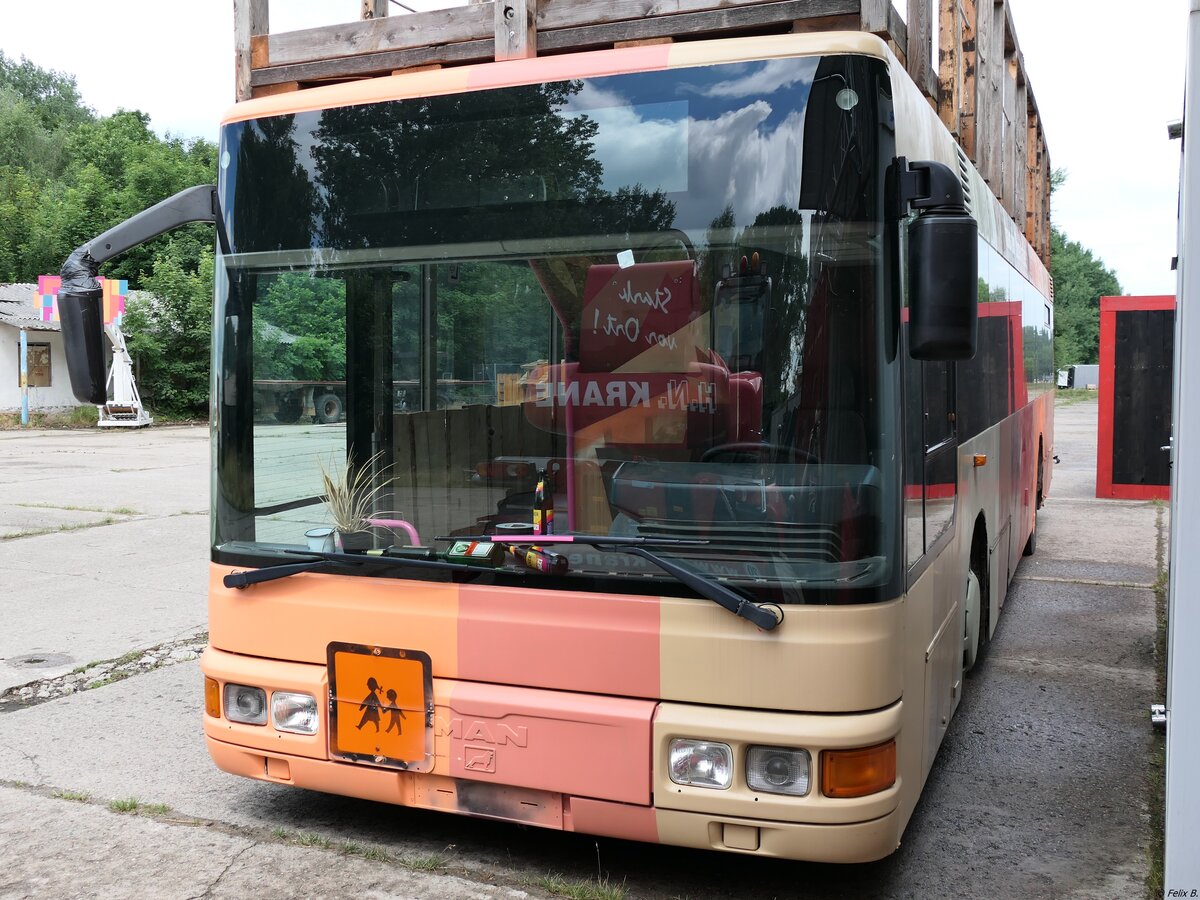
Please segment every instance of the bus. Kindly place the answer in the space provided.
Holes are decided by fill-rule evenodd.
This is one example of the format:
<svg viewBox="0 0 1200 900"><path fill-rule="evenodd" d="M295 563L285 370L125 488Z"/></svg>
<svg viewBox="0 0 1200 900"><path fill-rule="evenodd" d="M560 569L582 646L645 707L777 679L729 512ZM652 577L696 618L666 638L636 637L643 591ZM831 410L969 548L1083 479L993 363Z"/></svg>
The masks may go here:
<svg viewBox="0 0 1200 900"><path fill-rule="evenodd" d="M218 186L198 189L181 218L214 220L219 238L213 330L210 643L203 656L205 742L216 765L234 775L329 793L588 834L755 855L835 862L879 860L897 848L973 667L995 628L1016 563L1035 546L1037 509L1049 489L1054 382L1050 282L1044 265L881 38L842 32L720 38L425 71L275 94L236 104L221 127ZM254 386L267 381L341 383L345 398L339 421L279 421ZM70 277L59 303L84 393L94 381L85 301L72 308Z"/></svg>

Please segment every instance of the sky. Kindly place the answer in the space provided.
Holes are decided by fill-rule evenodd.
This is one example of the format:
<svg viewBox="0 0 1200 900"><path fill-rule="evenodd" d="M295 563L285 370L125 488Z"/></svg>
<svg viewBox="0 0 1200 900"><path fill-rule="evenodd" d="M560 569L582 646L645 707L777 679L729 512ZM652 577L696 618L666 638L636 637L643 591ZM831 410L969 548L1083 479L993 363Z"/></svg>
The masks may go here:
<svg viewBox="0 0 1200 900"><path fill-rule="evenodd" d="M1167 139L1168 124L1182 118L1187 0L1142 0L1133 16L1127 0L1008 0L1029 78L1044 123L1052 166L1066 170L1068 179L1052 200L1052 220L1070 239L1080 242L1115 271L1125 294L1174 294L1176 281L1169 264L1175 254L1180 142ZM234 99L232 0L194 0L188 3L165 3L160 0L55 0L51 17L43 0L0 0L0 50L11 58L26 57L38 65L74 75L85 102L103 115L121 108L144 110L158 133L215 140L219 121ZM356 20L360 0L270 0L272 32ZM406 5L422 10L459 4L450 0L406 0Z"/></svg>

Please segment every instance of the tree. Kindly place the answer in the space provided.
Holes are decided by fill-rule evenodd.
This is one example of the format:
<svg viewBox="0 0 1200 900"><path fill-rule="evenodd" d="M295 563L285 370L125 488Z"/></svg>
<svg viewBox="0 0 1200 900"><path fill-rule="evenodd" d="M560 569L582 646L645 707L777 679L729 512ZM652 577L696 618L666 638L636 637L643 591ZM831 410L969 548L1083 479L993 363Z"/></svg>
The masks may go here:
<svg viewBox="0 0 1200 900"><path fill-rule="evenodd" d="M1056 368L1098 362L1099 330L1099 297L1121 295L1122 289L1114 273L1080 243L1070 240L1056 227L1051 228L1051 273L1054 279L1055 295L1055 327L1054 358Z"/></svg>
<svg viewBox="0 0 1200 900"><path fill-rule="evenodd" d="M123 322L129 353L139 360L141 392L146 405L157 413L173 417L204 417L207 411L209 384L209 354L214 267L212 250L202 251L197 271L189 271L179 244L170 239L154 258L153 272L143 279L143 287L155 296L148 302L131 302Z"/></svg>

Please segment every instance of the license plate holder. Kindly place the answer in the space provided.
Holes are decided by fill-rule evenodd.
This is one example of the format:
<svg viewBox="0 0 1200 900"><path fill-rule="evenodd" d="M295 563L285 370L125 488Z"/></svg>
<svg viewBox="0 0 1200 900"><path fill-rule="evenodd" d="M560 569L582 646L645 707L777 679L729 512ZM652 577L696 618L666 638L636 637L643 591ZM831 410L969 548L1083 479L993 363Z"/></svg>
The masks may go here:
<svg viewBox="0 0 1200 900"><path fill-rule="evenodd" d="M430 657L422 651L332 641L327 647L329 690L329 749L332 758L349 762L420 772L430 771L434 765L432 676Z"/></svg>

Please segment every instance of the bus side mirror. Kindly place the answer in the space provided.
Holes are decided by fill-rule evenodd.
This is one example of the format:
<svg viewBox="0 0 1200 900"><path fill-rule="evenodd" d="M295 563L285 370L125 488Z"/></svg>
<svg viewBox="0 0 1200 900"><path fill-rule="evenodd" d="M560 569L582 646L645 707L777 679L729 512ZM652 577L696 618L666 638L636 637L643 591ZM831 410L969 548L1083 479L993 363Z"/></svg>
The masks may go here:
<svg viewBox="0 0 1200 900"><path fill-rule="evenodd" d="M908 217L911 208L919 214L909 223L907 246L909 353L915 360L967 360L975 355L978 308L977 282L978 262L978 228L976 220L967 212L962 185L955 173L944 164L928 161L912 161L899 156L888 171L889 221L895 236L897 223Z"/></svg>
<svg viewBox="0 0 1200 900"><path fill-rule="evenodd" d="M216 223L221 252L229 253L229 243L223 227L215 186L199 185L185 189L124 221L71 252L61 269L62 281L58 297L58 306L72 390L79 402L103 405L107 400L107 365L103 327L102 291L96 279L100 264L163 233L193 222L212 222Z"/></svg>
<svg viewBox="0 0 1200 900"><path fill-rule="evenodd" d="M74 292L64 290L58 294L58 308L72 391L78 401L102 406L107 400L106 357L103 334L102 291L97 290Z"/></svg>
<svg viewBox="0 0 1200 900"><path fill-rule="evenodd" d="M909 345L911 358L923 360L967 360L974 356L976 348L978 305L977 283L978 261L977 223L971 216L927 214L914 219L908 230L908 249Z"/></svg>

